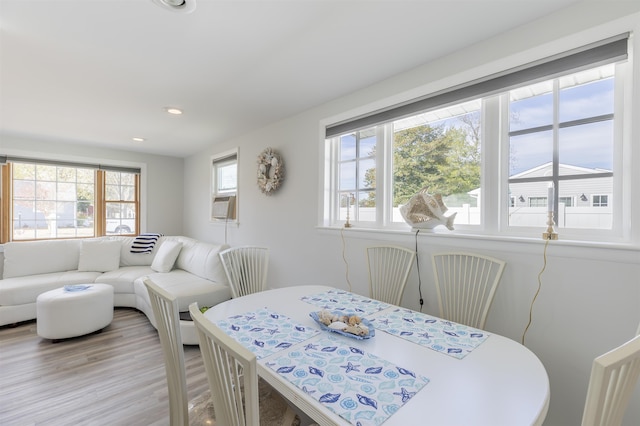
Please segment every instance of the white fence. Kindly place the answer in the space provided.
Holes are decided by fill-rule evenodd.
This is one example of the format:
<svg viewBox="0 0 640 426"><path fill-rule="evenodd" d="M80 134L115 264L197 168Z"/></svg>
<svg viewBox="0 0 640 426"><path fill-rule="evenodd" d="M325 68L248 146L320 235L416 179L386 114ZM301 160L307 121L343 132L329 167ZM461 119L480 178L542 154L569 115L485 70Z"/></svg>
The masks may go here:
<svg viewBox="0 0 640 426"><path fill-rule="evenodd" d="M557 227L562 228L593 229L612 229L612 207L565 207L563 203L559 204ZM509 226L535 227L546 227L548 213L546 207L511 207L509 211ZM476 225L480 224L480 209L466 204L461 207L449 207L446 216L457 213L454 224L463 224ZM375 222L376 218L375 208L359 208L359 221L368 222ZM398 208L393 208L393 222L404 222ZM346 219L346 208L341 208L340 215L341 221ZM354 222L353 207L350 213L350 220Z"/></svg>

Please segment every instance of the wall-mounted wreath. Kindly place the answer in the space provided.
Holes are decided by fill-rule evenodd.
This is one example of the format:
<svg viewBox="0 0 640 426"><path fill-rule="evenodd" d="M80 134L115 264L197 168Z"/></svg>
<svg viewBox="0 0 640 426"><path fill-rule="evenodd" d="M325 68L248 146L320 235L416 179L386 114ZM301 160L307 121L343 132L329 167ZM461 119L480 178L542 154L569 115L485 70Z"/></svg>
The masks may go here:
<svg viewBox="0 0 640 426"><path fill-rule="evenodd" d="M269 195L275 191L282 183L284 176L284 164L280 155L276 153L276 151L270 148L266 148L258 157L257 183L263 193Z"/></svg>

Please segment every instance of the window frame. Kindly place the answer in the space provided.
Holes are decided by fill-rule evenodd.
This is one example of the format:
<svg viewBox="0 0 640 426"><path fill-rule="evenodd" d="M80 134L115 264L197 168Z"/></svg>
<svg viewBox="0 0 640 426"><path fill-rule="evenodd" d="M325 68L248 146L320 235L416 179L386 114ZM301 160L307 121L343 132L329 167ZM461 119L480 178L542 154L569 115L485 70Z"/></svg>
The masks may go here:
<svg viewBox="0 0 640 426"><path fill-rule="evenodd" d="M594 207L609 207L610 202L609 199L609 195L607 194L594 194L592 195L591 196L591 206ZM598 201L595 200L597 199Z"/></svg>
<svg viewBox="0 0 640 426"><path fill-rule="evenodd" d="M213 223L221 222L225 223L232 222L238 223L239 211L239 148L230 150L211 156L209 161L210 167L210 187L209 192L210 196L210 200L209 204L210 208L209 220ZM236 163L235 186L235 190L220 190L218 186L218 172L220 167L227 166ZM214 201L218 196L232 203L229 213L229 217L225 218L214 217Z"/></svg>
<svg viewBox="0 0 640 426"><path fill-rule="evenodd" d="M633 175L626 160L627 168L622 169L624 153L631 152L631 124L628 118L633 116L633 108L638 106L631 100L633 94L624 92L623 87L631 87L633 72L637 75L639 66L632 62L634 48L631 36L628 41L628 58L622 62L616 62L614 120L613 198L609 197L609 204L615 203L614 208L613 224L611 229L583 229L561 228L562 239L595 243L601 242L626 244L637 243L629 230L631 226L631 203L622 197L622 193L629 195L631 191L630 181ZM494 134L485 134L483 129L481 188L485 197L481 207L482 224L478 226L455 225L455 231L444 231L449 234L502 235L518 238L539 238L540 227L508 227L509 204L518 204L517 197L510 196L508 192L508 161L504 157L508 152L508 123L503 123L501 129L496 126L490 130ZM322 137L324 144L321 152L324 156L322 161L320 187L321 200L323 207L320 211L319 224L325 227L334 228L343 225L336 214L336 202L332 199L337 179L330 155L335 154L331 143L334 137L325 136L323 131ZM378 104L369 114L364 108L321 121L321 131L336 128L350 121L352 116L357 121L359 117L364 117L393 109L393 105L385 107ZM356 222L356 228L365 228L372 231L409 230L409 226L405 224L400 227L394 226L384 215L373 228ZM501 108L508 107L508 101L503 98L510 93L506 90L500 93L483 98L483 120L487 119L485 105L492 104L499 104ZM563 74L575 74L583 69L595 67L603 64L595 63ZM377 192L389 193L381 187L379 181ZM485 191L488 187L498 188L498 191ZM385 155L384 161L389 161L393 156ZM411 103L413 99L405 99L403 103ZM486 143L487 140L499 141L499 143ZM448 90L444 88L434 92L439 93ZM384 203L391 205L387 196ZM559 200L559 196L556 192L554 200ZM548 78L559 78L555 75ZM421 95L427 98L431 95Z"/></svg>
<svg viewBox="0 0 640 426"><path fill-rule="evenodd" d="M121 200L115 200L107 199L107 192L106 188L108 184L106 177L106 174L110 172L115 173L122 173L124 172L104 170L106 171L99 170L97 173L97 177L99 192L97 192L99 198L100 208L98 208L100 220L97 221L98 225L99 235L135 235L140 232L140 174L135 174L134 179L134 201L119 199ZM129 233L108 233L107 228L107 222L109 219L107 213L109 204L132 204L134 205L133 209L135 213L135 229Z"/></svg>
<svg viewBox="0 0 640 426"><path fill-rule="evenodd" d="M134 235L141 232L140 212L141 208L141 195L140 186L142 170L138 168L133 168L77 163L60 160L41 160L34 158L12 157L2 157L0 177L2 184L0 188L0 209L2 213L0 221L0 243L30 241L39 241L69 239L83 239L114 235ZM39 238L14 239L13 220L13 180L12 165L18 162L28 164L46 164L58 167L66 167L80 169L93 169L94 175L94 199L93 234L86 236L74 236ZM135 204L135 229L129 234L106 233L106 204L104 198L104 174L112 171L135 174L135 200L130 202Z"/></svg>

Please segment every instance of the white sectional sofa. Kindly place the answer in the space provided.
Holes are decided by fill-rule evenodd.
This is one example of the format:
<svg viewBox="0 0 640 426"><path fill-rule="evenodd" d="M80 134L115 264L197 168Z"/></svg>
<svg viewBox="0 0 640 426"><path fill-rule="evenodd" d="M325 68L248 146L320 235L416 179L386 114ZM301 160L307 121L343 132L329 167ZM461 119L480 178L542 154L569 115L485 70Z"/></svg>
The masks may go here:
<svg viewBox="0 0 640 426"><path fill-rule="evenodd" d="M0 326L36 318L36 298L40 293L72 284L102 283L112 285L114 289L114 306L136 308L146 314L152 325L156 325L147 290L143 282L146 277L177 296L181 312L188 312L188 305L195 301L201 306L212 306L232 297L218 253L229 246L212 244L181 236L163 236L158 239L150 253L133 253L131 249L135 238L118 236L79 240L53 240L6 243L4 249L3 278L0 282ZM197 344L198 340L193 324L189 321L181 321L183 344Z"/></svg>

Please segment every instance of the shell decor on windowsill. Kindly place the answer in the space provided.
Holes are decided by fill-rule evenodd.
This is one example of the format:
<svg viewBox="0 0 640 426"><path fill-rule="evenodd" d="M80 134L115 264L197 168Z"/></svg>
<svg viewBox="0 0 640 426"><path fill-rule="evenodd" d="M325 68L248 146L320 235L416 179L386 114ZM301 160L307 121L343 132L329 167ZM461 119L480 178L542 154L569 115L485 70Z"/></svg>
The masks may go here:
<svg viewBox="0 0 640 426"><path fill-rule="evenodd" d="M450 230L454 230L453 223L457 212L447 216L443 215L448 209L444 204L441 194L432 195L428 193L428 188L424 188L411 197L407 203L399 207L400 212L404 220L414 229L432 229L439 225L444 225Z"/></svg>
<svg viewBox="0 0 640 426"><path fill-rule="evenodd" d="M262 193L269 195L275 191L281 185L284 178L284 164L280 155L276 153L276 151L271 148L266 148L258 157L257 183Z"/></svg>

